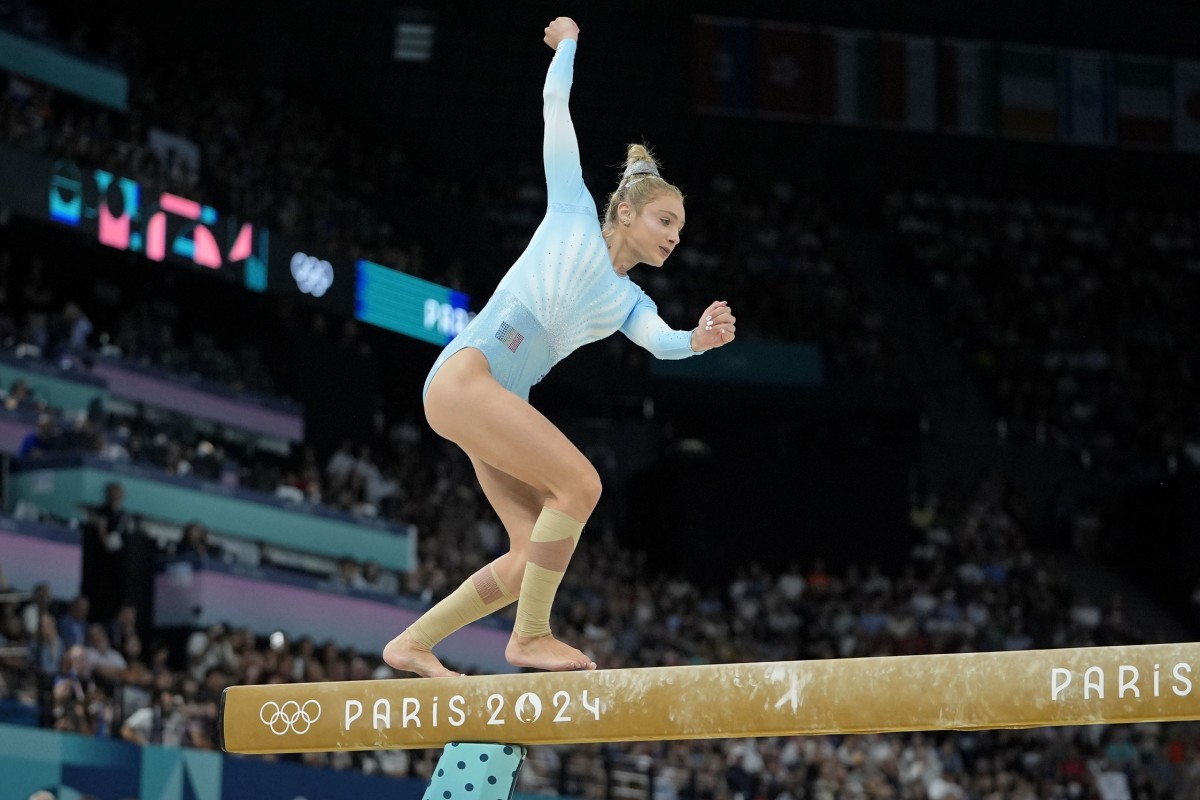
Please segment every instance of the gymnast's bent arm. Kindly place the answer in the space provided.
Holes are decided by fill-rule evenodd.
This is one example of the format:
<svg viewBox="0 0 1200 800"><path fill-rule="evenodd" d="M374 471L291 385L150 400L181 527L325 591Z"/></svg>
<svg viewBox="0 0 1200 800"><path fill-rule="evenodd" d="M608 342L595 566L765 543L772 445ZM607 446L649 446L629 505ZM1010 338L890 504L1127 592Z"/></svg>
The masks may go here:
<svg viewBox="0 0 1200 800"><path fill-rule="evenodd" d="M692 348L693 332L672 329L657 313L657 306L644 292L620 329L629 339L662 360L678 360L702 353Z"/></svg>

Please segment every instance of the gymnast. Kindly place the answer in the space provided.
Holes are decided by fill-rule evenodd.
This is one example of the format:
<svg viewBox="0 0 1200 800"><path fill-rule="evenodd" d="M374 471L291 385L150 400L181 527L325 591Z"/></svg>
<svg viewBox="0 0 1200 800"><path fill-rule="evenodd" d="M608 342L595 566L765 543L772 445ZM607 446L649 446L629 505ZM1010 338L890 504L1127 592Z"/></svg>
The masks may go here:
<svg viewBox="0 0 1200 800"><path fill-rule="evenodd" d="M685 219L682 192L660 176L656 161L644 145L628 146L625 170L600 222L595 203L583 181L578 146L568 106L579 28L571 18L557 17L544 30L544 42L555 51L544 82L544 156L548 210L524 252L509 269L482 310L444 350L433 365L424 385L424 408L430 428L467 452L484 493L508 533L511 549L481 569L387 644L382 657L391 667L427 677L456 676L433 655L433 646L456 630L516 601L516 621L504 655L514 666L557 671L597 668L587 654L553 637L549 623L552 602L586 522L600 498L601 486L597 471L564 434L528 402L529 391L556 363L581 346L619 331L660 359L683 359L729 343L735 338L735 320L726 301L710 303L692 331L673 330L658 314L656 305L627 275L639 263L661 268L679 242Z"/></svg>

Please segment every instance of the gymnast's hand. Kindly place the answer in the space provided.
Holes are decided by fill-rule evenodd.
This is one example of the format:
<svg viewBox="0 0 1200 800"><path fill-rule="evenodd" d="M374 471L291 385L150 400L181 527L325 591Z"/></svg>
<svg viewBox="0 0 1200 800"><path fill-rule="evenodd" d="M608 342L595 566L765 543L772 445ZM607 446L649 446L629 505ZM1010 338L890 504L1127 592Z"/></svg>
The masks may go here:
<svg viewBox="0 0 1200 800"><path fill-rule="evenodd" d="M725 345L734 340L736 330L735 325L736 319L733 315L727 301L716 301L709 306L701 317L697 328L692 332L691 341L691 349L696 352L701 352Z"/></svg>
<svg viewBox="0 0 1200 800"><path fill-rule="evenodd" d="M576 23L569 17L559 17L551 21L544 31L544 42L552 49L556 49L559 43L565 39L578 40L579 29Z"/></svg>

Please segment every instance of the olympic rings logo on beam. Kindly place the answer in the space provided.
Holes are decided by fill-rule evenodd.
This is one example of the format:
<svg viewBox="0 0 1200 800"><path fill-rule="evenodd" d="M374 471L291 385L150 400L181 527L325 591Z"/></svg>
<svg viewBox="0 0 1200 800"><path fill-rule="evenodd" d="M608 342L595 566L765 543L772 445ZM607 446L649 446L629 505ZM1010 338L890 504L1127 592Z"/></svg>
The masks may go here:
<svg viewBox="0 0 1200 800"><path fill-rule="evenodd" d="M283 735L289 731L299 735L307 733L313 724L321 717L321 706L314 700L309 700L302 705L295 701L287 701L280 705L273 701L267 701L260 710L260 719L275 735Z"/></svg>

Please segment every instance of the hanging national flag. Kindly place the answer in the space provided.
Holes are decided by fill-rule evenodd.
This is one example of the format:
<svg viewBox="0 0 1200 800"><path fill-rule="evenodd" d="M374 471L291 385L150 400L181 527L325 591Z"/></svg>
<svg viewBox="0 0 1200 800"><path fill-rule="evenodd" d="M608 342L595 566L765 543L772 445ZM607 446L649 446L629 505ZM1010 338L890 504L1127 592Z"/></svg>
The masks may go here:
<svg viewBox="0 0 1200 800"><path fill-rule="evenodd" d="M1059 53L1059 73L1061 105L1060 136L1064 141L1082 144L1111 145L1115 140L1115 116L1113 98L1113 60L1110 54L1090 51L1070 50Z"/></svg>
<svg viewBox="0 0 1200 800"><path fill-rule="evenodd" d="M906 36L898 34L882 33L879 42L880 85L879 116L881 122L914 130L932 131L935 126L935 45L931 37Z"/></svg>
<svg viewBox="0 0 1200 800"><path fill-rule="evenodd" d="M1175 103L1175 143L1177 148L1184 150L1200 151L1200 61L1176 60L1175 67L1174 99Z"/></svg>
<svg viewBox="0 0 1200 800"><path fill-rule="evenodd" d="M754 104L756 110L761 116L777 118L811 118L816 112L816 31L810 26L775 23L759 23L755 29Z"/></svg>
<svg viewBox="0 0 1200 800"><path fill-rule="evenodd" d="M1118 144L1129 146L1168 146L1173 142L1172 71L1171 62L1165 58L1123 55L1118 55L1115 64L1116 98L1116 132Z"/></svg>
<svg viewBox="0 0 1200 800"><path fill-rule="evenodd" d="M1001 50L1001 132L1006 136L1025 138L1052 139L1057 137L1059 130L1058 109L1056 99L1057 67L1054 51L1049 48L1004 43Z"/></svg>
<svg viewBox="0 0 1200 800"><path fill-rule="evenodd" d="M825 120L849 124L875 124L878 120L878 49L875 37L872 31L841 29L822 29L818 35L818 53L820 84L818 95L818 113Z"/></svg>
<svg viewBox="0 0 1200 800"><path fill-rule="evenodd" d="M937 115L939 128L946 132L972 134L991 134L997 132L998 84L997 56L995 47L988 41L946 39L939 44L937 59Z"/></svg>
<svg viewBox="0 0 1200 800"><path fill-rule="evenodd" d="M745 20L697 16L693 18L696 56L694 94L697 111L748 115L751 105L751 65L752 31L750 22Z"/></svg>

